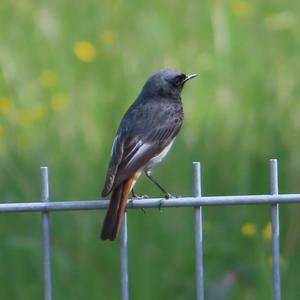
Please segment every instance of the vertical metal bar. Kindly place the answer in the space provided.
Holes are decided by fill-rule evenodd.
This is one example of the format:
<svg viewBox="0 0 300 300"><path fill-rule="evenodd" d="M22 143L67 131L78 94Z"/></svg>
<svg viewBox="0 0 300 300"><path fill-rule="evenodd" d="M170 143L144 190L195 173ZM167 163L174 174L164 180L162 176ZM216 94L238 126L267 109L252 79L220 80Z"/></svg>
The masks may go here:
<svg viewBox="0 0 300 300"><path fill-rule="evenodd" d="M279 209L279 203L275 204L272 204L272 255L273 277L273 282L274 300L281 300L281 286L280 263L280 232ZM272 195L278 195L278 166L277 159L270 159L270 190Z"/></svg>
<svg viewBox="0 0 300 300"><path fill-rule="evenodd" d="M202 213L202 207L195 207L195 236L196 258L196 300L205 300L204 291L204 279L203 256L203 234ZM201 167L200 162L193 162L194 170L194 197L201 197L202 193L201 188Z"/></svg>
<svg viewBox="0 0 300 300"><path fill-rule="evenodd" d="M129 294L128 281L129 283L128 276L128 242L127 221L127 213L125 212L124 218L121 230L120 239L120 246L121 266L121 290L122 300L129 300Z"/></svg>
<svg viewBox="0 0 300 300"><path fill-rule="evenodd" d="M43 242L44 264L44 300L52 300L52 293L51 270L51 248L50 225L50 219L49 212L42 212L43 230ZM41 195L43 202L49 202L49 186L48 171L48 167L41 167L41 184L42 188Z"/></svg>

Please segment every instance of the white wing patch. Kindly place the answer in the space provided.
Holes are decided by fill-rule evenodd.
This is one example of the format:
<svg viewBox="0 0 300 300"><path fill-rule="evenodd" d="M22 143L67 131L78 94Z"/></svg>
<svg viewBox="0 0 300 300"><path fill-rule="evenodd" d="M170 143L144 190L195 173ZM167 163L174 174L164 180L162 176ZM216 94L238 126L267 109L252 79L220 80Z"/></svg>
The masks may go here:
<svg viewBox="0 0 300 300"><path fill-rule="evenodd" d="M123 159L124 160L133 153L136 149L136 148L140 147L143 143L142 139L141 141L140 139L131 150ZM131 160L130 160L128 164L129 164Z"/></svg>
<svg viewBox="0 0 300 300"><path fill-rule="evenodd" d="M161 152L150 160L144 168L144 170L148 170L152 168L155 165L159 163L166 157L172 146L175 139L175 137Z"/></svg>
<svg viewBox="0 0 300 300"><path fill-rule="evenodd" d="M148 151L148 149L152 147L152 145L148 143L144 143L146 144L142 144L140 147L129 161L127 164L127 167L130 167L131 164L142 156L143 156L144 153ZM142 141L139 141L139 143L142 143ZM136 148L135 146L134 148Z"/></svg>
<svg viewBox="0 0 300 300"><path fill-rule="evenodd" d="M149 161L143 169L147 170L151 168L155 165L161 162L166 155L167 155L171 148L173 144L175 137L163 150L163 151L158 154ZM140 147L129 161L127 164L127 167L131 167L130 166L133 162L137 160L145 154L152 146L152 144L148 143L144 143L146 144L142 144ZM139 146L142 142L143 141L139 141ZM136 147L135 145L134 150Z"/></svg>

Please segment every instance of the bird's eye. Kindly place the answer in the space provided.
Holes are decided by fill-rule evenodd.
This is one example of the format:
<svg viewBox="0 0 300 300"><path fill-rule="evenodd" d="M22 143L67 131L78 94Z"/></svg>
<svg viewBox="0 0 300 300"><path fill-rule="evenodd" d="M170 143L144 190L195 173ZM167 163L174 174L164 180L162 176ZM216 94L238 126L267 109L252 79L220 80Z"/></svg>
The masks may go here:
<svg viewBox="0 0 300 300"><path fill-rule="evenodd" d="M174 82L176 86L179 86L181 83L182 82L180 78L178 76L175 80L175 82Z"/></svg>
<svg viewBox="0 0 300 300"><path fill-rule="evenodd" d="M182 84L185 77L185 75L180 75L176 77L174 81L174 83L176 86L180 86Z"/></svg>

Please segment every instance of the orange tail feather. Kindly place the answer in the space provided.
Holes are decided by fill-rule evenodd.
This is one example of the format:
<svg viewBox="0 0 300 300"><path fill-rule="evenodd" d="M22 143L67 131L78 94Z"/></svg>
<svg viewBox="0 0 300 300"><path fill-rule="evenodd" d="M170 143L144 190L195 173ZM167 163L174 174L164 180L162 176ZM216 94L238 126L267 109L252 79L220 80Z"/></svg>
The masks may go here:
<svg viewBox="0 0 300 300"><path fill-rule="evenodd" d="M123 219L126 207L129 194L132 188L135 181L133 177L120 184L117 188L113 190L112 195L102 228L101 235L101 240L115 240L116 236L117 236L121 226Z"/></svg>

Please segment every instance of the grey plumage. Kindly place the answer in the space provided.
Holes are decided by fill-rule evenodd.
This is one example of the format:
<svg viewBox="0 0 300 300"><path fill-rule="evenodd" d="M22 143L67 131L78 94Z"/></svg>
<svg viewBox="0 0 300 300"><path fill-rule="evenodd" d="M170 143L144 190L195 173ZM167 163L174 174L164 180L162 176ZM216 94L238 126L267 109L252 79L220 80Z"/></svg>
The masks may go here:
<svg viewBox="0 0 300 300"><path fill-rule="evenodd" d="M111 157L104 187L102 192L102 196L106 196L111 192L118 188L121 184L142 170L147 171L152 168L155 164L161 161L170 149L173 141L180 130L183 122L184 116L180 94L186 81L197 75L188 76L182 73L168 70L163 70L156 73L148 79L138 97L125 114L120 124L112 149ZM112 204L113 198L110 205L116 209L116 203ZM107 217L112 215L111 211Z"/></svg>

